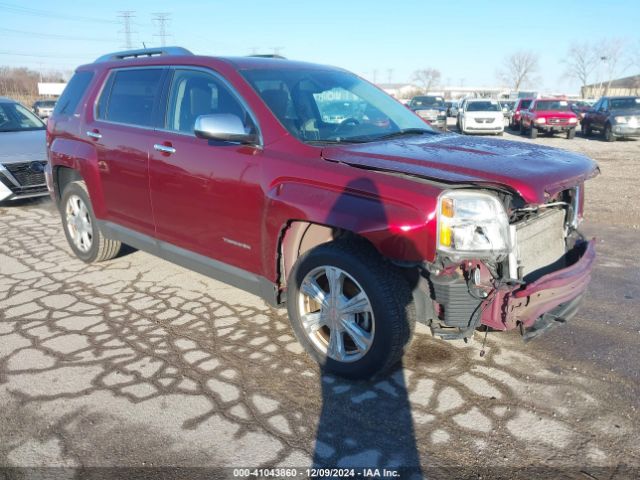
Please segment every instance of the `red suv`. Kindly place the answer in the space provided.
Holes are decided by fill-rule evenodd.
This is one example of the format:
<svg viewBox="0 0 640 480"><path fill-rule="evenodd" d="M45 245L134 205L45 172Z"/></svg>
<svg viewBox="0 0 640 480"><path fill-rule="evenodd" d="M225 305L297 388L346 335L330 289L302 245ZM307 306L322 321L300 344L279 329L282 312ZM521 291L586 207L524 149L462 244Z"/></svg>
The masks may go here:
<svg viewBox="0 0 640 480"><path fill-rule="evenodd" d="M533 99L531 98L521 98L517 100L517 101L514 107L510 122L510 128L513 130L520 130L520 122L522 111L527 109L531 103Z"/></svg>
<svg viewBox="0 0 640 480"><path fill-rule="evenodd" d="M468 338L480 325L499 330L518 328L527 339L573 316L586 289L595 257L593 244L577 231L583 209L583 182L597 173L597 165L585 156L541 146L440 133L375 86L345 70L275 58L217 58L197 56L178 48L113 53L77 69L48 123L49 167L46 176L71 248L82 261L91 262L114 258L124 243L254 293L273 306L287 305L293 330L308 352L328 371L352 378L366 378L395 365L409 343L416 320L430 326L434 334L446 338Z"/></svg>
<svg viewBox="0 0 640 480"><path fill-rule="evenodd" d="M533 100L528 109L522 112L520 123L520 130L522 134L527 133L529 138L536 138L539 131L551 134L560 132L565 133L567 139L573 139L575 135L578 118L576 114L570 108L568 101L557 99L548 99L543 98Z"/></svg>

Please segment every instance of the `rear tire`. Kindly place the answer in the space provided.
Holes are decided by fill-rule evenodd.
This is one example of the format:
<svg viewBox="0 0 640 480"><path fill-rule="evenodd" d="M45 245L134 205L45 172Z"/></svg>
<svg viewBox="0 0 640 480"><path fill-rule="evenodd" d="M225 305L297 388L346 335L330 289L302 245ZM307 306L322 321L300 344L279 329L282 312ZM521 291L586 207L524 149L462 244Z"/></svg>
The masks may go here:
<svg viewBox="0 0 640 480"><path fill-rule="evenodd" d="M311 357L319 363L324 371L352 379L367 379L390 370L401 358L412 337L416 314L411 288L398 269L389 263L370 245L362 242L349 240L338 240L315 247L300 257L294 266L288 283L287 306L290 320L296 337Z"/></svg>
<svg viewBox="0 0 640 480"><path fill-rule="evenodd" d="M104 237L98 226L97 220L94 214L85 181L75 181L67 184L63 192L60 205L60 211L65 235L70 246L76 256L87 263L99 262L111 259L117 256L121 247L121 242Z"/></svg>

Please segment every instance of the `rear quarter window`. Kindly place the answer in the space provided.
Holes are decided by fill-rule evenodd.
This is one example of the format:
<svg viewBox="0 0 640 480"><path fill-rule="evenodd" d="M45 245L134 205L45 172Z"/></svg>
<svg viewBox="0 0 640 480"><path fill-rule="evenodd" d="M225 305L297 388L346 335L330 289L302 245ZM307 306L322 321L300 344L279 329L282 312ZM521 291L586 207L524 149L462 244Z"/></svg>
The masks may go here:
<svg viewBox="0 0 640 480"><path fill-rule="evenodd" d="M61 115L70 115L75 112L89 85L94 75L94 73L90 71L79 71L74 74L57 102L54 110L54 114Z"/></svg>
<svg viewBox="0 0 640 480"><path fill-rule="evenodd" d="M112 73L109 78L101 95L98 105L97 119L126 124L149 127L153 125L153 112L158 102L162 85L164 69L160 68L146 68L144 69L137 69L119 70Z"/></svg>

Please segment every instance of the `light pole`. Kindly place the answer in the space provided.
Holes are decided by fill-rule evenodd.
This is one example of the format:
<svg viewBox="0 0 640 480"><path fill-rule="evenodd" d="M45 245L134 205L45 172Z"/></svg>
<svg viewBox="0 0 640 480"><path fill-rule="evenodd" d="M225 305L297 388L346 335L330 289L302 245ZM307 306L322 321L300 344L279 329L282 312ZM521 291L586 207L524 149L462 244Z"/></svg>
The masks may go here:
<svg viewBox="0 0 640 480"><path fill-rule="evenodd" d="M603 83L603 75L601 71L599 88L598 92L599 96L603 96L604 92L602 91ZM608 58L607 56L601 56L600 59L603 64L606 62L607 62Z"/></svg>

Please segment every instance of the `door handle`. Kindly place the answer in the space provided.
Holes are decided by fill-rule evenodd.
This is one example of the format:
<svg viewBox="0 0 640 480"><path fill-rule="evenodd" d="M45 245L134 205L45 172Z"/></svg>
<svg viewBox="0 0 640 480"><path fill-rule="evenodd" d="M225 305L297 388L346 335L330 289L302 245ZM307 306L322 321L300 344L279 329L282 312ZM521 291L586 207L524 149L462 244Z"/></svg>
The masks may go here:
<svg viewBox="0 0 640 480"><path fill-rule="evenodd" d="M170 146L159 144L154 144L154 149L163 153L170 154L176 153L176 149Z"/></svg>
<svg viewBox="0 0 640 480"><path fill-rule="evenodd" d="M87 130L86 135L93 139L97 140L102 138L102 134L101 134L96 131L88 131Z"/></svg>

